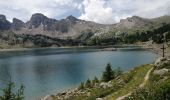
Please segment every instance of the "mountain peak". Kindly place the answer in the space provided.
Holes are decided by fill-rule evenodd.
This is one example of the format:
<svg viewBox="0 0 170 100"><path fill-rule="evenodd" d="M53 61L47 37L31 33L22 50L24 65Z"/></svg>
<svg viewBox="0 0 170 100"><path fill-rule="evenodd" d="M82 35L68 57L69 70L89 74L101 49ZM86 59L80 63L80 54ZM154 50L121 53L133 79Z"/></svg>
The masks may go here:
<svg viewBox="0 0 170 100"><path fill-rule="evenodd" d="M1 14L0 15L0 20L6 20L6 16Z"/></svg>
<svg viewBox="0 0 170 100"><path fill-rule="evenodd" d="M77 18L71 15L66 18L68 20L75 21L79 20Z"/></svg>
<svg viewBox="0 0 170 100"><path fill-rule="evenodd" d="M138 16L137 16L133 16L130 18L142 18Z"/></svg>
<svg viewBox="0 0 170 100"><path fill-rule="evenodd" d="M33 17L44 17L45 15L41 13L36 13L31 16Z"/></svg>
<svg viewBox="0 0 170 100"><path fill-rule="evenodd" d="M32 15L30 20L31 26L29 27L32 27L32 24L36 29L41 23L45 22L44 21L47 17L44 15L40 13L36 13Z"/></svg>
<svg viewBox="0 0 170 100"><path fill-rule="evenodd" d="M7 19L6 21L6 16L1 14L0 15L0 30L9 30L11 26L11 24Z"/></svg>
<svg viewBox="0 0 170 100"><path fill-rule="evenodd" d="M40 13L36 13L32 15L30 20L34 20L32 21L37 20L39 20L37 19L42 20L46 18L46 16Z"/></svg>
<svg viewBox="0 0 170 100"><path fill-rule="evenodd" d="M22 21L16 18L13 18L12 28L16 30L20 30L21 28L25 27L25 23Z"/></svg>

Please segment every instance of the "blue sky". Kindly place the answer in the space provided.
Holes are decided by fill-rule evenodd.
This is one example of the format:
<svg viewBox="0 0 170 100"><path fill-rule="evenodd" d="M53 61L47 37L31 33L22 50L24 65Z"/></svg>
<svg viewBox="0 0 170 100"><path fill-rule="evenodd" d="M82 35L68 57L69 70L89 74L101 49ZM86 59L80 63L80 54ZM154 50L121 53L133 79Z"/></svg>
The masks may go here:
<svg viewBox="0 0 170 100"><path fill-rule="evenodd" d="M42 13L47 16L51 18L59 19L64 18L70 15L72 15L80 19L97 22L97 23L108 24L112 24L118 22L122 19L135 15L148 18L152 18L161 16L166 15L170 15L170 0L0 0L0 14L2 14L6 15L7 19L11 21L14 17L22 20L25 22L29 20L32 14L37 13Z"/></svg>

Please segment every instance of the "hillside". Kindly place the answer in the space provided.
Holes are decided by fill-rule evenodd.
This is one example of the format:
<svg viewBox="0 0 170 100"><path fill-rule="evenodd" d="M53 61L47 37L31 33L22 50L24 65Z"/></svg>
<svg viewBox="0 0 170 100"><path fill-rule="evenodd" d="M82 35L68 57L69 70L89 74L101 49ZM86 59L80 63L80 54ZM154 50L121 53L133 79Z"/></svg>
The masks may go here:
<svg viewBox="0 0 170 100"><path fill-rule="evenodd" d="M169 69L170 62L168 59L164 58L159 58L154 64L142 65L135 68L127 72L121 74L117 74L117 76L113 79L112 79L108 82L104 82L103 80L99 80L96 78L93 80L87 80L86 83L81 83L80 87L66 92L60 93L56 95L49 95L40 100L169 100L170 98L169 92L170 86L169 82L170 80L170 72L169 74L170 67Z"/></svg>
<svg viewBox="0 0 170 100"><path fill-rule="evenodd" d="M157 40L162 40L158 37L162 37L165 32L167 32L168 36L167 40L169 40L169 33L170 16L164 16L157 18L148 19L146 18L142 18L138 16L133 16L126 19L123 19L118 23L110 25L105 25L83 20L78 19L73 16L69 16L64 19L58 20L50 18L40 13L37 13L32 15L29 21L25 22L22 21L14 17L12 22L11 22L7 20L5 15L0 15L0 30L3 36L0 37L0 40L3 41L1 45L8 45L12 44L8 41L14 41L13 45L19 45L23 47L22 45L28 46L28 43L33 45L34 46L38 46L42 47L50 46L58 44L63 47L63 43L57 40L67 41L64 44L65 45L109 45L120 44L135 43L139 41L144 42L151 40L152 40L157 43L161 43L161 41L156 41L155 37L160 39ZM40 36L39 39L40 39L38 45L35 41L36 38L28 38L31 37L38 36L36 35ZM4 33L8 36L13 38L4 39ZM49 45L43 45L44 41ZM49 38L54 38L56 39L51 39ZM16 42L16 41L20 41L21 42ZM164 29L163 33L162 29ZM48 40L47 38L43 37L48 37ZM10 35L13 34L15 35ZM5 46L3 47L6 48Z"/></svg>

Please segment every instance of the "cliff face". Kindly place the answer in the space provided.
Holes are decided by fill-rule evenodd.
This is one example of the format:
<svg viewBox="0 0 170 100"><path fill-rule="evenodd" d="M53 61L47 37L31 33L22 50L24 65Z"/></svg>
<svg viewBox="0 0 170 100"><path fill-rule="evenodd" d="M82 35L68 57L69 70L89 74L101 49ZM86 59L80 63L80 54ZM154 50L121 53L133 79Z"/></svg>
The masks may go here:
<svg viewBox="0 0 170 100"><path fill-rule="evenodd" d="M28 34L35 35L39 34L48 36L53 37L65 39L69 37L74 38L75 38L79 37L82 33L83 32L87 30L91 30L93 31L102 27L106 27L108 25L103 25L92 22L82 20L78 19L71 15L67 17L64 19L58 20L50 18L40 13L36 13L31 16L30 20L25 23L22 21L16 18L13 19L13 22L8 24L9 28L5 28L5 30L9 30L11 29L17 34ZM1 16L3 17L1 18L6 20L5 16ZM4 23L0 22L0 24L4 25Z"/></svg>
<svg viewBox="0 0 170 100"><path fill-rule="evenodd" d="M0 30L9 30L11 28L11 24L7 19L6 21L6 17L4 15L0 15Z"/></svg>
<svg viewBox="0 0 170 100"><path fill-rule="evenodd" d="M20 30L25 27L26 27L26 26L24 22L16 18L13 18L12 29L16 30Z"/></svg>

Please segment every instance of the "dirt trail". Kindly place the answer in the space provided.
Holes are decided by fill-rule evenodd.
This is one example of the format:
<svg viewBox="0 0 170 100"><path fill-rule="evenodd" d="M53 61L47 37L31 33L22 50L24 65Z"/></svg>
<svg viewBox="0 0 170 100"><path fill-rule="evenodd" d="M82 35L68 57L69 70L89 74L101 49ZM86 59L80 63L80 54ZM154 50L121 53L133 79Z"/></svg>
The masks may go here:
<svg viewBox="0 0 170 100"><path fill-rule="evenodd" d="M146 84L149 78L149 76L152 70L153 70L153 66L147 73L144 78L144 80L139 86L139 88L143 88ZM116 100L122 100L126 97L130 96L132 93L133 92L129 92L129 93L123 96L117 98Z"/></svg>

